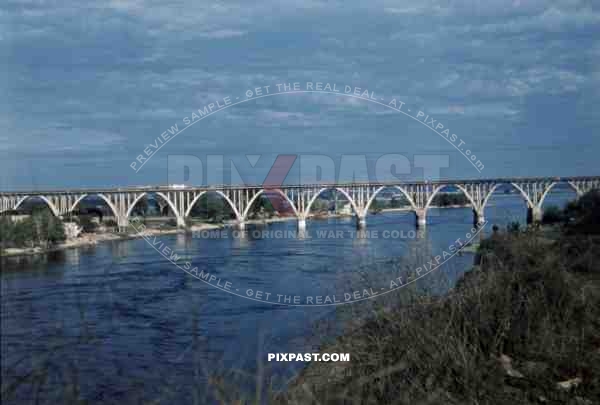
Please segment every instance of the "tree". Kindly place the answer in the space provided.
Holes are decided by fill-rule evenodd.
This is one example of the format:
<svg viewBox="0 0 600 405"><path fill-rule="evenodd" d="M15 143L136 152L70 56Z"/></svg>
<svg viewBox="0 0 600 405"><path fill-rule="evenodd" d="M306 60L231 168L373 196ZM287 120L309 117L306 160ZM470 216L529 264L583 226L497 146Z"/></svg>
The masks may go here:
<svg viewBox="0 0 600 405"><path fill-rule="evenodd" d="M35 236L33 220L30 218L26 218L22 220L15 223L13 229L13 242L16 247L33 247L35 242Z"/></svg>
<svg viewBox="0 0 600 405"><path fill-rule="evenodd" d="M434 198L433 205L441 207L449 206L454 205L467 205L467 199L465 195L461 193L438 193Z"/></svg>
<svg viewBox="0 0 600 405"><path fill-rule="evenodd" d="M518 221L514 221L507 225L507 231L510 233L519 233L520 231L520 224Z"/></svg>
<svg viewBox="0 0 600 405"><path fill-rule="evenodd" d="M382 203L376 197L371 203L370 208L369 206L369 211L374 212L376 213L381 211L382 209Z"/></svg>
<svg viewBox="0 0 600 405"><path fill-rule="evenodd" d="M53 246L59 243L64 241L66 239L66 235L63 223L56 218L52 217L49 222L48 226L47 235L47 244Z"/></svg>
<svg viewBox="0 0 600 405"><path fill-rule="evenodd" d="M253 217L271 217L276 212L269 198L275 198L277 197L267 196L262 194L251 207L250 214Z"/></svg>
<svg viewBox="0 0 600 405"><path fill-rule="evenodd" d="M596 190L592 190L581 197L576 201L567 205L564 212L564 216L569 219L569 223L567 224L568 232L571 233L591 235L596 235L600 234L600 191Z"/></svg>
<svg viewBox="0 0 600 405"><path fill-rule="evenodd" d="M143 217L146 216L149 208L148 198L145 194L135 205L132 210L131 215L134 216L139 216Z"/></svg>
<svg viewBox="0 0 600 405"><path fill-rule="evenodd" d="M78 217L78 221L80 226L83 228L83 232L86 233L91 233L95 232L97 228L97 224L96 223L92 221L92 217L88 215L83 215Z"/></svg>
<svg viewBox="0 0 600 405"><path fill-rule="evenodd" d="M327 200L320 198L316 198L311 207L311 211L315 213L324 212L328 210L329 206L329 202Z"/></svg>
<svg viewBox="0 0 600 405"><path fill-rule="evenodd" d="M547 208L546 208L543 213L542 222L544 224L553 224L558 223L563 221L564 217L563 211L558 207L556 206L551 206Z"/></svg>
<svg viewBox="0 0 600 405"><path fill-rule="evenodd" d="M14 225L12 221L6 216L0 216L0 253L6 249L13 242L14 232Z"/></svg>

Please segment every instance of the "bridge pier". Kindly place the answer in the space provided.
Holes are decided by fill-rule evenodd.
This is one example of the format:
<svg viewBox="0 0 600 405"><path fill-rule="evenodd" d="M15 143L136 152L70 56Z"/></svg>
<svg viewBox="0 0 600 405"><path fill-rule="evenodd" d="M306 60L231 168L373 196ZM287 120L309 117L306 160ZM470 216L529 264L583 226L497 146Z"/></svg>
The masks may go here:
<svg viewBox="0 0 600 405"><path fill-rule="evenodd" d="M424 209L418 209L414 211L416 216L416 224L417 228L421 228L426 226L427 223L426 218L426 210Z"/></svg>
<svg viewBox="0 0 600 405"><path fill-rule="evenodd" d="M483 211L474 210L473 212L474 214L474 225L479 226L480 226L485 223L485 217Z"/></svg>
<svg viewBox="0 0 600 405"><path fill-rule="evenodd" d="M306 228L306 222L305 218L298 218L297 225L298 230L300 231L304 231Z"/></svg>
<svg viewBox="0 0 600 405"><path fill-rule="evenodd" d="M178 216L176 219L177 223L177 228L178 228L182 229L186 227L185 219L182 217Z"/></svg>
<svg viewBox="0 0 600 405"><path fill-rule="evenodd" d="M527 219L527 223L530 224L539 223L542 221L543 215L542 208L538 206L533 206L535 207L530 207L528 208Z"/></svg>
<svg viewBox="0 0 600 405"><path fill-rule="evenodd" d="M244 231L246 227L246 223L242 220L238 220L235 225L238 230L243 231Z"/></svg>
<svg viewBox="0 0 600 405"><path fill-rule="evenodd" d="M362 229L366 228L366 216L358 216L358 214L356 218L357 222L356 223L357 229Z"/></svg>
<svg viewBox="0 0 600 405"><path fill-rule="evenodd" d="M129 226L129 222L128 218L117 217L117 221L118 231L119 233L126 232Z"/></svg>

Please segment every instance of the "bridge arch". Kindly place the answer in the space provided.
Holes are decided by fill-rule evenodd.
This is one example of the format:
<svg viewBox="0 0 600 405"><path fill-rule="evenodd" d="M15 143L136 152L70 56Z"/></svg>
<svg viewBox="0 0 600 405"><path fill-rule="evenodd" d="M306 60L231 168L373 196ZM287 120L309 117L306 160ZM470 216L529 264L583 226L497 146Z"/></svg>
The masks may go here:
<svg viewBox="0 0 600 405"><path fill-rule="evenodd" d="M257 199L267 191L271 192L275 192L283 197L291 206L293 210L296 217L301 218L295 205L291 200L282 190L278 189L262 189L250 199L246 207L242 216L242 220L246 220L252 206Z"/></svg>
<svg viewBox="0 0 600 405"><path fill-rule="evenodd" d="M95 194L99 197L103 200L104 200L111 210L115 216L115 219L119 220L119 212L107 196L103 194Z"/></svg>
<svg viewBox="0 0 600 405"><path fill-rule="evenodd" d="M92 196L88 194L85 194L76 199L76 201L68 208L68 212L70 213L74 211L77 206L81 201L87 197ZM112 208L111 209L112 211Z"/></svg>
<svg viewBox="0 0 600 405"><path fill-rule="evenodd" d="M541 197L539 203L538 202L539 207L542 207L545 199L549 193L559 182L552 182L544 192Z"/></svg>
<svg viewBox="0 0 600 405"><path fill-rule="evenodd" d="M525 200L527 204L528 207L531 208L535 207L535 205L531 200L528 195L523 189L523 188L519 186L515 183L510 183L513 187L519 191Z"/></svg>
<svg viewBox="0 0 600 405"><path fill-rule="evenodd" d="M176 218L180 219L181 215L171 200L162 192L158 191L152 193L159 196L168 204ZM127 208L126 215L125 213L124 219L128 219L136 204L145 196L149 195L149 192L144 192L137 196Z"/></svg>
<svg viewBox="0 0 600 405"><path fill-rule="evenodd" d="M76 199L76 200L68 209L68 213L72 213L80 202L86 198L89 197L96 196L103 200L107 205L110 209L116 219L120 218L119 217L119 214L117 209L116 208L112 203L108 197L102 194L84 194Z"/></svg>
<svg viewBox="0 0 600 405"><path fill-rule="evenodd" d="M208 193L213 192L219 195L226 201L233 211L237 219L237 220L241 221L242 217L237 209L233 203L226 194L219 190L206 190L199 193L190 203L186 210L185 214L185 218L189 217L190 214L194 206L199 200L202 196Z"/></svg>
<svg viewBox="0 0 600 405"><path fill-rule="evenodd" d="M571 188L574 190L578 197L582 195L583 193L576 184L572 181L567 181L566 184L568 184L570 188Z"/></svg>
<svg viewBox="0 0 600 405"><path fill-rule="evenodd" d="M58 210L50 200L46 197L42 195L35 195L31 196L25 196L20 199L17 203L13 209L17 210L20 205L25 201L32 198L38 198L40 199L48 206L55 217L59 217L60 215L59 211Z"/></svg>
<svg viewBox="0 0 600 405"><path fill-rule="evenodd" d="M325 191L330 190L334 190L340 192L349 202L355 214L359 217L361 217L361 211L357 207L355 202L348 193L344 190L340 188L336 187L324 187L319 190L309 201L303 213L302 214L302 218L307 218L309 213L310 213L310 209L315 200Z"/></svg>
<svg viewBox="0 0 600 405"><path fill-rule="evenodd" d="M389 186L385 185L378 188L371 197L368 201L364 209L364 215L366 215L372 203L375 199L379 193L385 189L393 188L398 190L404 195L414 211L416 211L418 208L411 196L402 187L398 186Z"/></svg>
<svg viewBox="0 0 600 405"><path fill-rule="evenodd" d="M486 208L487 204L493 195L496 190L501 186L510 186L519 192L519 193L524 200L528 208L532 208L535 206L525 191L521 187L514 183L497 183L490 189L484 200L482 204L482 210ZM543 198L545 198L546 193L545 193Z"/></svg>
<svg viewBox="0 0 600 405"><path fill-rule="evenodd" d="M437 187L433 192L429 198L425 206L425 211L428 210L437 194L442 190L448 187L455 187L461 191L469 201L473 209L473 210L477 211L477 205L473 198L470 194L466 189L466 188L458 184L446 184Z"/></svg>

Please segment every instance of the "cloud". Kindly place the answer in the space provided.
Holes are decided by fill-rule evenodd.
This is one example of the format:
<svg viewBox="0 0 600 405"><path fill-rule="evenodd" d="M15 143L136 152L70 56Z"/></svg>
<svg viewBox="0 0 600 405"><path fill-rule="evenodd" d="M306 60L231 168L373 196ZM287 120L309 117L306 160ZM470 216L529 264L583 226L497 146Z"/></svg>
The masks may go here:
<svg viewBox="0 0 600 405"><path fill-rule="evenodd" d="M258 127L282 127L303 128L326 127L330 127L332 123L331 117L322 116L319 114L315 114L300 112L293 112L269 110L261 110L253 117Z"/></svg>
<svg viewBox="0 0 600 405"><path fill-rule="evenodd" d="M243 36L247 34L246 33L245 31L234 30L230 29L222 29L218 30L214 30L216 31L202 33L202 36L213 39L223 39Z"/></svg>
<svg viewBox="0 0 600 405"><path fill-rule="evenodd" d="M500 103L491 103L485 104L481 104L464 105L458 104L454 104L446 106L434 106L425 109L425 113L435 115L459 115L477 117L506 117L518 115L520 111L508 105Z"/></svg>
<svg viewBox="0 0 600 405"><path fill-rule="evenodd" d="M0 3L0 53L4 55L0 83L4 96L0 103L0 116L9 117L0 123L4 133L14 134L0 146L15 156L27 152L56 155L65 151L74 155L151 143L163 130L204 105L227 97L244 99L247 89L279 83L316 81L367 88L388 100L393 97L432 113L450 115L469 126L471 118L486 117L491 137L504 135L499 128L506 119L520 120L534 100L553 100L578 107L577 118L560 118L587 135L597 130L597 120L587 115L600 100L600 45L600 3L590 0L399 0L345 1L343 6L325 1L272 0L249 3L235 0L215 4L192 0L107 0L48 2L43 1L5 0ZM379 118L396 113L366 100L333 94L291 94L255 100L227 109L187 133L201 133L201 125L221 131L209 144L173 142L191 153L227 153L253 149L255 136L274 149L269 128L294 129L341 128L345 135L371 125ZM288 150L305 147L304 136L286 138ZM336 143L328 138L323 144L341 152L357 143ZM539 116L549 123L556 116L540 107ZM394 131L394 126L378 126L384 137ZM317 130L303 132L303 136L320 134Z"/></svg>
<svg viewBox="0 0 600 405"><path fill-rule="evenodd" d="M43 128L21 128L15 129L14 133L20 136L7 137L6 141L2 140L3 150L18 154L23 153L48 153L79 152L83 153L88 152L104 152L118 147L126 142L126 137L114 132L84 128L77 128L57 123L52 123Z"/></svg>

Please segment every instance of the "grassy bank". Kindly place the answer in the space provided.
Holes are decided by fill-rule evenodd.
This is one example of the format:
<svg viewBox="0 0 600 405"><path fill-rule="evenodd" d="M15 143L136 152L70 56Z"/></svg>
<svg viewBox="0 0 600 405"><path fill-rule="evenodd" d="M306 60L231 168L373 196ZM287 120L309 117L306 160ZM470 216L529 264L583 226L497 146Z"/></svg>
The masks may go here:
<svg viewBox="0 0 600 405"><path fill-rule="evenodd" d="M600 397L600 288L599 195L595 194L571 209L557 239L550 244L543 231L532 229L523 232L497 233L480 245L480 265L465 276L447 296L433 300L429 297L417 297L411 305L380 312L358 329L342 337L321 351L331 353L351 353L349 363L312 363L291 383L286 392L276 396L273 402L297 404L538 404L594 404Z"/></svg>

